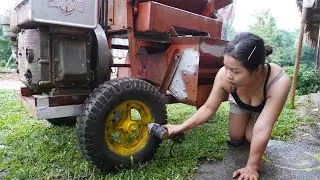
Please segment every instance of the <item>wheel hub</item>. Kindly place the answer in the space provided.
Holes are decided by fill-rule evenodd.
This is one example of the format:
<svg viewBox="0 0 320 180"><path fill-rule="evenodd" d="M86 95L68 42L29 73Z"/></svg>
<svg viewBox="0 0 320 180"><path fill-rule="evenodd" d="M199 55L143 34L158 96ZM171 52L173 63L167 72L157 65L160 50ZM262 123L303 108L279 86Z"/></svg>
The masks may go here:
<svg viewBox="0 0 320 180"><path fill-rule="evenodd" d="M122 125L122 129L124 130L124 132L130 133L129 134L136 131L138 128L138 124L135 122L129 121L125 121L123 127Z"/></svg>
<svg viewBox="0 0 320 180"><path fill-rule="evenodd" d="M135 100L129 100L123 102L117 106L107 118L107 122L105 128L105 140L110 149L114 152L121 155L128 155L133 154L143 148L146 144L149 138L147 124L153 122L151 112L147 105L139 101Z"/></svg>

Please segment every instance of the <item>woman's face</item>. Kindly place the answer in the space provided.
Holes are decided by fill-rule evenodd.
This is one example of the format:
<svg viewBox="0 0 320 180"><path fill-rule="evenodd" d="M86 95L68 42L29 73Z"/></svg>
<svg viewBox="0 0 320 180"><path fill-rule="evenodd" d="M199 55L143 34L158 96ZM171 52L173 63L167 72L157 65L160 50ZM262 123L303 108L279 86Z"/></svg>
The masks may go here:
<svg viewBox="0 0 320 180"><path fill-rule="evenodd" d="M225 55L224 58L225 76L232 87L239 87L248 85L253 79L253 77L255 73L251 73L246 69L243 66L239 61L232 57L228 55Z"/></svg>

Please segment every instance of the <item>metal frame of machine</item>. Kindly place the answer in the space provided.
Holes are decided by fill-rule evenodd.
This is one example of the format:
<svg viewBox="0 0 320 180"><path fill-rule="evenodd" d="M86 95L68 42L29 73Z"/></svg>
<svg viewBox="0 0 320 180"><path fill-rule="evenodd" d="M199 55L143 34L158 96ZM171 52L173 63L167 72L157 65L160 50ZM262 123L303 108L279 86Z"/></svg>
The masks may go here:
<svg viewBox="0 0 320 180"><path fill-rule="evenodd" d="M86 1L70 0L66 1L56 0L41 1L31 0L19 0L11 13L11 30L18 35L18 49L14 52L17 56L20 78L27 86L17 92L17 97L37 119L47 119L51 122L60 123L59 118L78 116L77 127L77 136L80 148L86 158L102 170L127 168L133 163L143 162L152 158L155 151L161 142L147 134L147 124L153 122L161 124L166 123L165 104L178 102L200 107L206 101L212 88L215 76L218 71L223 65L223 52L226 41L221 39L222 22L216 20L215 14L217 10L230 4L232 0L156 0L152 1L144 0L102 0ZM132 142L128 142L124 145L108 139L108 135L113 132L120 132L121 142L136 132L138 128L142 135L138 135ZM110 49L128 50L128 55L124 63L114 63ZM140 121L133 121L128 113L136 108L140 114ZM128 40L129 46L111 43L113 38L122 38ZM110 80L111 68L117 68L117 78ZM39 10L39 6L46 7L48 12Z"/></svg>

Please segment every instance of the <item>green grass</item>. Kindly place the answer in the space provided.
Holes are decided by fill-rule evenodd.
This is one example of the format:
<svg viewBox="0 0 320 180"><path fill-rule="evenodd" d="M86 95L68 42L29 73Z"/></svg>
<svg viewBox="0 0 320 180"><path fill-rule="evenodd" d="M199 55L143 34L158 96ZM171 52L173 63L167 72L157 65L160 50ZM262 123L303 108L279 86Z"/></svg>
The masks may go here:
<svg viewBox="0 0 320 180"><path fill-rule="evenodd" d="M172 141L167 141L163 142L157 152L153 160L134 170L128 170L115 174L108 174L100 172L93 166L84 159L78 150L75 137L75 127L55 127L45 121L37 121L32 118L21 104L16 99L12 91L0 91L0 144L7 146L4 148L0 148L0 179L6 178L9 179L186 179L192 177L197 168L198 162L206 160L215 161L223 158L223 154L226 149L225 141L227 137L227 125L229 104L225 103L221 106L215 117L210 120L204 125L198 127L186 133L185 141L181 144L176 145L173 152L173 157L170 157L169 152ZM302 122L300 118L294 114L293 110L285 108L279 119L274 130L272 138L282 140L289 140L292 136L292 130ZM179 104L168 105L169 122L173 123L177 123L181 122L191 115L195 111L195 107Z"/></svg>

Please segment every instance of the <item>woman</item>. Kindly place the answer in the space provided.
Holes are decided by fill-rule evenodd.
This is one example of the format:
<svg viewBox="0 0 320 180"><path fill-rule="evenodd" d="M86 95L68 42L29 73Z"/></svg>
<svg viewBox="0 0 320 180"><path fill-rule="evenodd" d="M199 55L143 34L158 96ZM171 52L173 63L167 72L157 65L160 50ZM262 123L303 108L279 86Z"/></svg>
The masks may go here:
<svg viewBox="0 0 320 180"><path fill-rule="evenodd" d="M230 104L229 127L229 137L228 144L236 146L242 145L246 142L250 143L250 154L246 166L234 172L233 176L239 179L259 179L258 171L261 159L269 140L274 124L282 110L290 90L290 79L280 66L273 64L265 63L266 56L272 53L272 48L265 48L264 41L259 37L250 33L240 33L230 42L226 45L224 59L224 66L219 71L216 76L213 88L205 104L198 109L193 115L181 124L177 125L170 124L164 125L168 130L170 136L182 133L202 124L209 120L216 112L222 102L228 97Z"/></svg>

